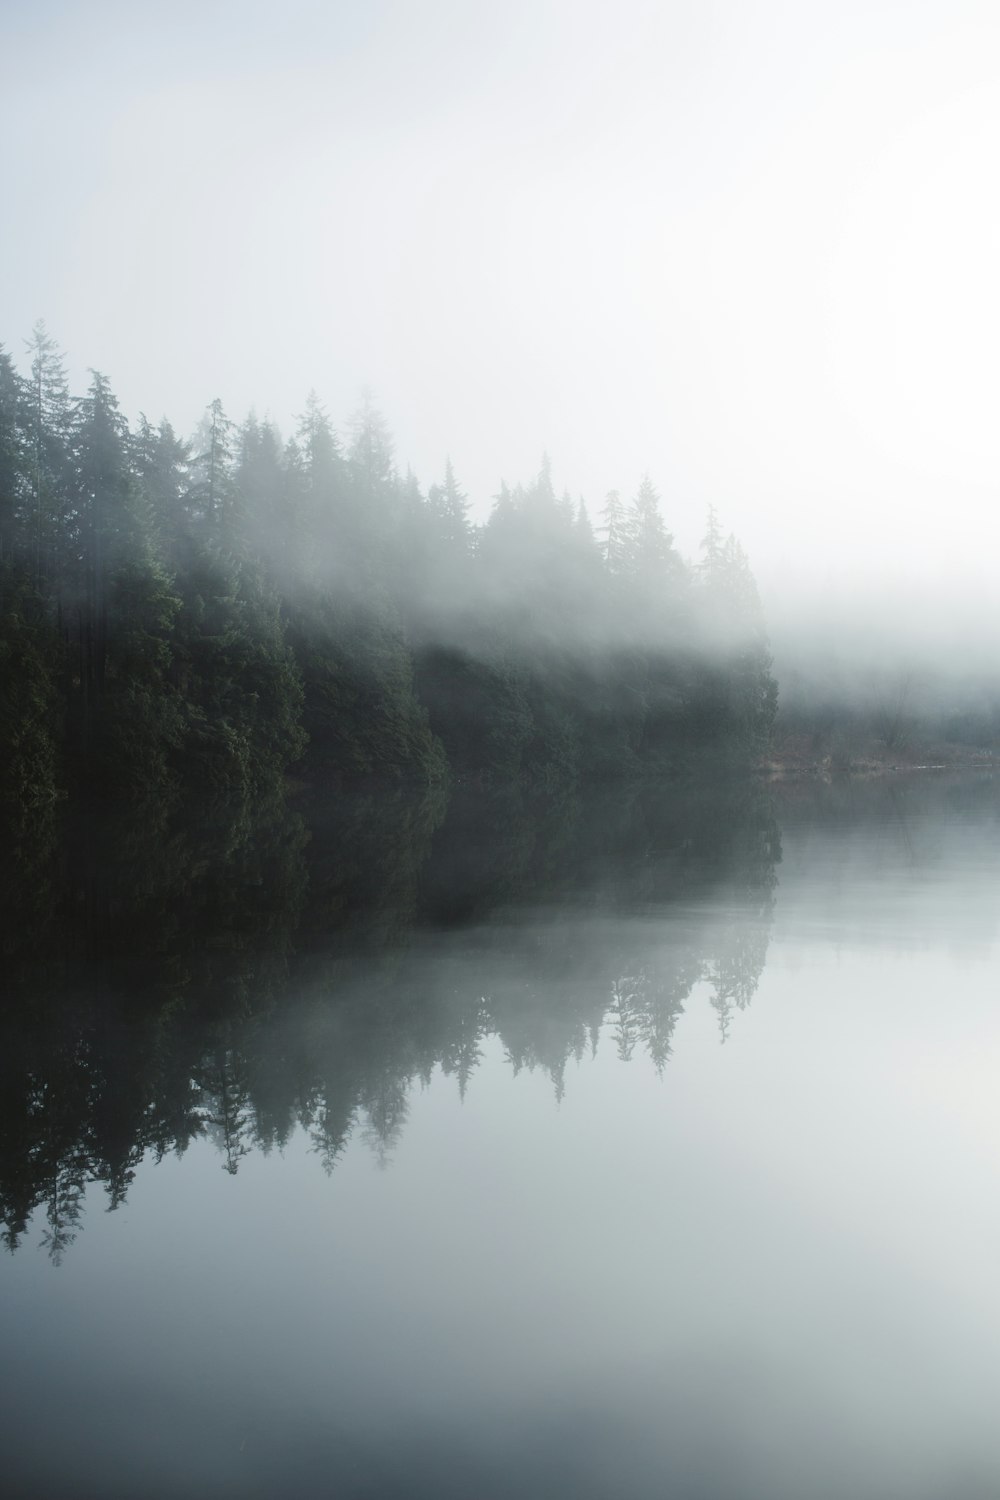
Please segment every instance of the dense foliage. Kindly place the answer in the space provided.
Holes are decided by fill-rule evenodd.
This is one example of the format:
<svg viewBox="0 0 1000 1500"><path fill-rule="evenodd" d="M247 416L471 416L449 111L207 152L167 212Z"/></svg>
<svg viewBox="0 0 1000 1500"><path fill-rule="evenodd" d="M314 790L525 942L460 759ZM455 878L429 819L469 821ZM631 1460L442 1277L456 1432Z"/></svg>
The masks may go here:
<svg viewBox="0 0 1000 1500"><path fill-rule="evenodd" d="M435 781L451 769L481 779L519 778L536 783L671 767L688 754L754 757L767 742L776 694L756 591L743 552L711 519L700 562L691 567L678 556L647 478L629 506L610 494L595 533L582 503L556 498L547 462L530 487L502 488L485 525L474 525L452 469L426 492L395 470L391 442L379 414L365 404L343 445L314 397L289 442L253 415L237 427L213 401L192 443L181 442L167 422L129 427L104 376L94 373L86 395L70 397L59 350L40 324L30 342L27 375L0 349L0 761L7 800L37 803L64 787L261 789L293 767L341 783L368 778Z"/></svg>

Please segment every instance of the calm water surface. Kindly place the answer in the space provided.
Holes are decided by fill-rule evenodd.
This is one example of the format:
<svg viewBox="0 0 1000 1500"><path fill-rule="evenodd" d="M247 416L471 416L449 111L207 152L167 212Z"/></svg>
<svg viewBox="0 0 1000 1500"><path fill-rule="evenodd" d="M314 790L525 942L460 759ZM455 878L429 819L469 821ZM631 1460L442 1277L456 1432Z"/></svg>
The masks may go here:
<svg viewBox="0 0 1000 1500"><path fill-rule="evenodd" d="M649 790L545 804L457 795L449 809L390 795L334 806L172 819L130 815L50 829L17 847L5 873L0 1199L11 1253L0 1262L1 1490L13 1496L676 1497L680 1500L803 1500L808 1497L982 1497L1000 1494L1000 949L1000 804L991 782L912 779L836 788Z"/></svg>

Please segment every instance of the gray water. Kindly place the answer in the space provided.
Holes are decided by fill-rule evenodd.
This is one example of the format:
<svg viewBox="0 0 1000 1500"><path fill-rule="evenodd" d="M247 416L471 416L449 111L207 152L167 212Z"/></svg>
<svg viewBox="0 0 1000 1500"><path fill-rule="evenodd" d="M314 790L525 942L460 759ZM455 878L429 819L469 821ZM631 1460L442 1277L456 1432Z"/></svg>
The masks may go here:
<svg viewBox="0 0 1000 1500"><path fill-rule="evenodd" d="M160 829L151 868L178 867L159 887L128 838L117 850L118 888L88 829L69 855L62 830L10 908L2 1175L11 1253L0 1264L3 1494L68 1496L667 1496L693 1500L995 1496L1000 1490L996 1389L1000 1366L1000 826L993 784L911 779L850 787L634 794L545 808L516 804L445 811L374 802L324 832L298 813L277 812L266 830L220 830L218 847Z"/></svg>

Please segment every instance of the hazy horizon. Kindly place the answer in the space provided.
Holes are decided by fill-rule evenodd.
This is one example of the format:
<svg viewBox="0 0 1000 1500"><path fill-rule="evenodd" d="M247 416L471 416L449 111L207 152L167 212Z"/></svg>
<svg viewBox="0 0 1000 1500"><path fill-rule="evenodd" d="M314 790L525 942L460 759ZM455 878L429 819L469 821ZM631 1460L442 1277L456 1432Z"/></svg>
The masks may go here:
<svg viewBox="0 0 1000 1500"><path fill-rule="evenodd" d="M1000 1496L992 1295L996 1280L1000 907L1000 506L1000 6L973 0L363 0L0 1L0 158L6 215L0 245L0 941L0 1210L11 1438L2 1473L19 1495L337 1495L358 1500L729 1498L743 1500Z"/></svg>
<svg viewBox="0 0 1000 1500"><path fill-rule="evenodd" d="M912 585L986 586L1000 463L1000 370L991 356L1000 322L994 255L1000 244L1000 202L986 188L1000 136L1000 16L982 5L625 5L512 4L502 12L444 4L224 4L152 16L121 4L8 6L3 80L9 225L0 247L2 336L14 357L40 316L65 350L75 388L91 364L107 374L125 409L190 430L216 394L238 420L252 407L287 431L314 387L340 427L368 385L395 434L397 461L427 485L440 477L448 454L480 520L501 481L529 478L547 450L557 484L598 511L608 488L630 493L648 470L682 551L695 551L710 503L745 543L767 599L789 575L868 586L886 573Z"/></svg>

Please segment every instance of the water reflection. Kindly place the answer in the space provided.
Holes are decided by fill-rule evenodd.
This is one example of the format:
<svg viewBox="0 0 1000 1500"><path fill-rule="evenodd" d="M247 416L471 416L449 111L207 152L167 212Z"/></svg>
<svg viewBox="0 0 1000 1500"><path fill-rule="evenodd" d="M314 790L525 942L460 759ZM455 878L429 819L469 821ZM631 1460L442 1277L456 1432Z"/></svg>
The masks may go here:
<svg viewBox="0 0 1000 1500"><path fill-rule="evenodd" d="M621 794L538 805L458 791L449 809L403 797L309 806L57 828L7 884L0 1053L0 1177L12 1240L41 1236L57 1258L79 1234L58 1275L33 1253L4 1257L6 1495L341 1495L368 1500L507 1495L750 1500L978 1498L1000 1492L994 1397L1000 1350L996 971L1000 936L998 805L992 783L910 778L874 783Z"/></svg>
<svg viewBox="0 0 1000 1500"><path fill-rule="evenodd" d="M450 805L401 793L286 806L192 809L182 818L154 808L50 822L13 846L4 871L0 974L6 1001L0 1027L0 1207L5 1245L15 1250L36 1211L45 1218L43 1245L57 1263L79 1233L86 1186L102 1184L110 1210L123 1204L142 1159L182 1154L197 1137L212 1139L228 1174L250 1153L282 1148L298 1124L307 1129L321 1165L330 1173L358 1131L386 1164L403 1136L412 1088L439 1068L465 1094L490 1038L499 1038L512 1071L543 1069L561 1098L568 1061L594 1051L603 1032L625 1061L640 1053L662 1071L671 1055L676 1024L695 986L704 984L723 1036L752 997L765 964L780 846L771 800L760 786L691 786L669 795L658 787L532 803L513 793L491 796L458 790Z"/></svg>

